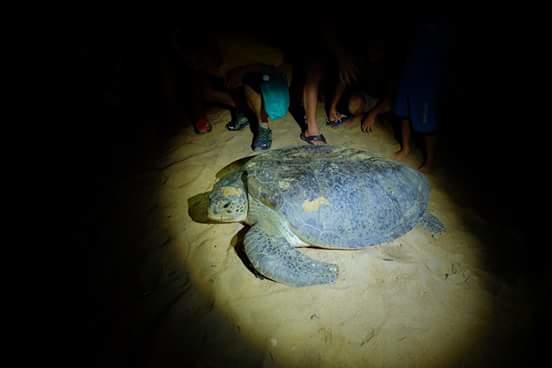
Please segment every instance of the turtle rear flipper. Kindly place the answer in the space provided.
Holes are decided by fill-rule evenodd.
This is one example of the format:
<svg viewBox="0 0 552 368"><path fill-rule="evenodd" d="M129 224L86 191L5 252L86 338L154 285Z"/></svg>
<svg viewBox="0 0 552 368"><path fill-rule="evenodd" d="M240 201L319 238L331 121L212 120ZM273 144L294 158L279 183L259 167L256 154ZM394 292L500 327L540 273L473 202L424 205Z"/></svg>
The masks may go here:
<svg viewBox="0 0 552 368"><path fill-rule="evenodd" d="M445 231L445 227L441 221L436 217L430 213L426 211L420 220L420 225L421 225L432 234L433 237L438 237L441 233Z"/></svg>
<svg viewBox="0 0 552 368"><path fill-rule="evenodd" d="M285 238L269 236L260 226L256 225L249 230L244 239L245 251L254 268L266 277L275 281L295 287L299 287L333 283L337 279L338 269L336 265L317 261L306 256L298 250L290 245Z"/></svg>

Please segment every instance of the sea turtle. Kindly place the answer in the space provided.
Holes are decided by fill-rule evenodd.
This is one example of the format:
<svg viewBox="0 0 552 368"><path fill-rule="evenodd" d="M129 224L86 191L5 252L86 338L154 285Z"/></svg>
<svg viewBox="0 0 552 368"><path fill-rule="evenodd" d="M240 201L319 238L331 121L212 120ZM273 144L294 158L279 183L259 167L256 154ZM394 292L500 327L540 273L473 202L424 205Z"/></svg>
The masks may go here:
<svg viewBox="0 0 552 368"><path fill-rule="evenodd" d="M274 281L296 287L332 283L338 278L338 265L321 262L311 259L296 248L309 246L332 249L357 249L387 242L397 238L412 230L418 223L423 225L435 235L445 229L438 219L427 212L429 191L428 181L421 173L401 163L377 157L364 150L330 145L303 145L271 150L254 156L238 170L225 175L217 182L209 194L208 218L220 222L243 222L251 226L245 235L244 244L245 253L252 265L261 275Z"/></svg>

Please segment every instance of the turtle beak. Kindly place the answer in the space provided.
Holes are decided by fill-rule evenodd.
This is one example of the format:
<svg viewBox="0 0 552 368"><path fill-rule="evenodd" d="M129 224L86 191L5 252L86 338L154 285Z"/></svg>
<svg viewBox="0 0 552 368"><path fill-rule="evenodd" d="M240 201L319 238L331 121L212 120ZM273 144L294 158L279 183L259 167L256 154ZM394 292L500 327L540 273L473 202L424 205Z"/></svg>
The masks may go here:
<svg viewBox="0 0 552 368"><path fill-rule="evenodd" d="M227 223L228 222L236 222L235 218L231 216L225 216L225 215L224 211L219 212L210 210L209 208L207 215L208 219L211 220L219 222Z"/></svg>

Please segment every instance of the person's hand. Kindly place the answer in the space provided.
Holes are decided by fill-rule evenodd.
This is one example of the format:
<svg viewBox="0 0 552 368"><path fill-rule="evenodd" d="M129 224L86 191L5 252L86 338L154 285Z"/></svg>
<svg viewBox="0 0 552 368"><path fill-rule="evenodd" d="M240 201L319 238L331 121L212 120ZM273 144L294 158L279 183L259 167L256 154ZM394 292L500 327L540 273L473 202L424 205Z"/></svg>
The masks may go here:
<svg viewBox="0 0 552 368"><path fill-rule="evenodd" d="M372 113L368 113L363 119L361 125L361 130L366 133L370 132L374 129L375 125L376 115Z"/></svg>

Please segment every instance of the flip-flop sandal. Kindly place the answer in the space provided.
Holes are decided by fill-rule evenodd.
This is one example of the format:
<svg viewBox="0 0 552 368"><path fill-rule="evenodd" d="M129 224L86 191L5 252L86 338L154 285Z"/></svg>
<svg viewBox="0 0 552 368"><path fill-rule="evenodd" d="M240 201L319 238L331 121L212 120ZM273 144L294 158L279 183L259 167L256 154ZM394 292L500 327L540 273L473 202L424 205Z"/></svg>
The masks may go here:
<svg viewBox="0 0 552 368"><path fill-rule="evenodd" d="M242 129L248 126L249 122L248 117L242 114L238 114L235 118L226 124L226 128L231 131L237 131Z"/></svg>
<svg viewBox="0 0 552 368"><path fill-rule="evenodd" d="M332 128L336 128L341 125L345 123L345 119L343 118L344 119L340 119L333 121L327 121L326 125Z"/></svg>
<svg viewBox="0 0 552 368"><path fill-rule="evenodd" d="M313 142L323 142L323 144L327 144L327 142L325 138L322 134L318 135L308 136L308 137L304 135L303 131L300 135L300 139L312 145L317 145Z"/></svg>
<svg viewBox="0 0 552 368"><path fill-rule="evenodd" d="M272 142L272 133L271 129L262 127L259 127L259 130L254 140L252 146L253 151L266 150L270 149Z"/></svg>
<svg viewBox="0 0 552 368"><path fill-rule="evenodd" d="M348 118L348 116L340 113L341 117L342 118L332 121L328 119L326 123L326 125L332 128L335 128L345 123Z"/></svg>
<svg viewBox="0 0 552 368"><path fill-rule="evenodd" d="M212 128L212 126L209 121L205 118L201 118L193 124L193 127L196 134L203 134L211 132Z"/></svg>

